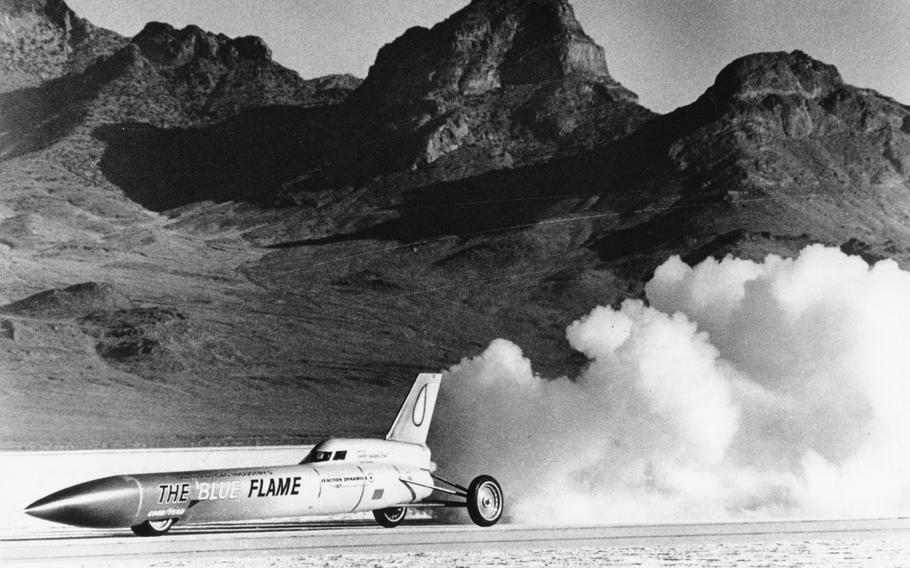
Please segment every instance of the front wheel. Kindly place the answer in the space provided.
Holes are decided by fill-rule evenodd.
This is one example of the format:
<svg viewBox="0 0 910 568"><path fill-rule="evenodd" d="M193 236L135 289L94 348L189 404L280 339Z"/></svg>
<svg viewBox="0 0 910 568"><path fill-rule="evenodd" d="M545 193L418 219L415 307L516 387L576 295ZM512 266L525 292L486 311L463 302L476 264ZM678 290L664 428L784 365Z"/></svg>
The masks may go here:
<svg viewBox="0 0 910 568"><path fill-rule="evenodd" d="M496 524L502 516L504 505L503 493L500 485L492 476L482 475L474 479L469 486L467 498L467 507L471 520L479 526L486 527Z"/></svg>
<svg viewBox="0 0 910 568"><path fill-rule="evenodd" d="M379 525L388 528L393 528L399 525L405 517L407 509L404 507L392 507L394 508L389 508L374 510L373 513L375 519Z"/></svg>
<svg viewBox="0 0 910 568"><path fill-rule="evenodd" d="M138 525L131 527L132 532L138 536L161 536L168 532L175 522L175 519L164 519L159 521L152 521L148 520Z"/></svg>

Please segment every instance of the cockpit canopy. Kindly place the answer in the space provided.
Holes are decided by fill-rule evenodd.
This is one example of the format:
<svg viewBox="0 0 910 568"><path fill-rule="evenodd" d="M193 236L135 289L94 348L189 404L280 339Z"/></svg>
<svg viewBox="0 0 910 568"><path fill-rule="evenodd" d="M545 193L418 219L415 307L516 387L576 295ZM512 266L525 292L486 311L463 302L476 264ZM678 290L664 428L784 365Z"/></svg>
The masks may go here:
<svg viewBox="0 0 910 568"><path fill-rule="evenodd" d="M330 451L317 449L320 447L316 446L310 451L301 463L311 463L331 461L341 461L345 460L347 454L347 450Z"/></svg>
<svg viewBox="0 0 910 568"><path fill-rule="evenodd" d="M304 464L344 462L369 463L391 463L413 465L417 467L429 467L430 461L430 451L425 446L403 442L375 439L354 439L332 438L315 445L300 463Z"/></svg>

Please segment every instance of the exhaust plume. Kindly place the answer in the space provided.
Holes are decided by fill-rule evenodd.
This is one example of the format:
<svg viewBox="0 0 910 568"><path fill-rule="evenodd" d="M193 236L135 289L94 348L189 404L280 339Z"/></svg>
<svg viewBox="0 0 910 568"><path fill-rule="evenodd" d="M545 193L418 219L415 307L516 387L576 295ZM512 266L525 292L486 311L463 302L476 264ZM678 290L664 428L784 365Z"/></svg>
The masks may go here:
<svg viewBox="0 0 910 568"><path fill-rule="evenodd" d="M645 289L649 304L629 299L618 309L599 306L567 328L568 343L590 360L577 377L549 379L535 375L531 362L514 343L497 338L480 356L464 360L449 370L443 383L432 443L443 471L459 479L485 471L501 480L508 499L507 512L513 521L532 523L640 522L758 517L859 517L910 512L910 324L910 275L888 259L872 266L837 249L816 245L805 248L795 260L770 255L761 263L732 258L708 259L692 268L674 256L659 267Z"/></svg>

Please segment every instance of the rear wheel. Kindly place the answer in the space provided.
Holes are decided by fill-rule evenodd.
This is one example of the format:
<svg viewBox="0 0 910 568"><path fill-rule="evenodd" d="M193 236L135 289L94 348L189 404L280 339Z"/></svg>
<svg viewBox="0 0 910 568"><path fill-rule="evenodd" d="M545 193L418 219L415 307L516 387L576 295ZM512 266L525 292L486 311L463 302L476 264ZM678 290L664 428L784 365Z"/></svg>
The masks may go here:
<svg viewBox="0 0 910 568"><path fill-rule="evenodd" d="M146 521L130 528L137 536L160 536L168 532L175 522L175 519L165 519L157 521Z"/></svg>
<svg viewBox="0 0 910 568"><path fill-rule="evenodd" d="M378 524L384 527L391 528L398 526L402 522L405 517L407 509L404 507L394 507L392 508L388 508L375 510L373 512L374 517Z"/></svg>
<svg viewBox="0 0 910 568"><path fill-rule="evenodd" d="M500 485L492 476L482 475L474 479L469 486L467 498L467 507L471 520L479 526L486 527L494 525L502 516L504 505L503 493Z"/></svg>

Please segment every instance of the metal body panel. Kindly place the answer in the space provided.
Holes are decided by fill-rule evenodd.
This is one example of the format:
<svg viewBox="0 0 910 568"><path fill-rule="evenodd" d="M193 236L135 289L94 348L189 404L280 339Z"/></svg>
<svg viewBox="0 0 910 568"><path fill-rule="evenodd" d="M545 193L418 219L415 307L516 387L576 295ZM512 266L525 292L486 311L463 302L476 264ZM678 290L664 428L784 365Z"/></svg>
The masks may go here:
<svg viewBox="0 0 910 568"><path fill-rule="evenodd" d="M159 520L165 518L175 518L185 522L209 522L305 515L318 499L319 475L311 466L290 466L148 474L135 476L143 488L143 503L138 517L131 526L147 520Z"/></svg>
<svg viewBox="0 0 910 568"><path fill-rule="evenodd" d="M75 485L53 493L31 504L27 510L30 515L62 523L93 528L111 528L132 526L142 510L142 486L133 476L122 475L98 479Z"/></svg>
<svg viewBox="0 0 910 568"><path fill-rule="evenodd" d="M313 456L320 453L330 453L334 456L339 452L345 452L345 460L361 464L386 463L391 463L399 466L428 467L431 461L431 452L426 446L405 442L363 438L330 438L314 446L302 463L312 463Z"/></svg>
<svg viewBox="0 0 910 568"><path fill-rule="evenodd" d="M348 513L358 510L368 510L407 503L427 495L413 493L400 481L397 468L387 464L358 465L341 462L328 462L323 464L307 464L270 468L223 470L135 476L143 489L143 503L133 523L164 518L178 518L183 522L206 522Z"/></svg>
<svg viewBox="0 0 910 568"><path fill-rule="evenodd" d="M29 513L50 520L79 526L112 528L136 526L146 521L177 519L181 523L212 522L349 513L409 504L428 497L431 490L407 484L401 479L413 479L425 484L431 483L429 471L422 469L401 469L389 463L362 464L339 462L275 467L153 473L105 478L74 486L51 495L33 505Z"/></svg>

